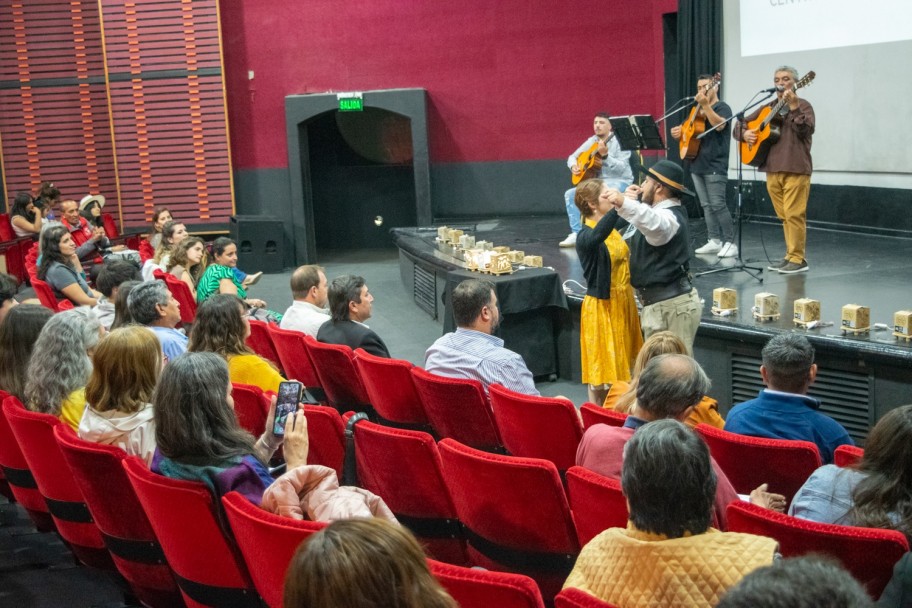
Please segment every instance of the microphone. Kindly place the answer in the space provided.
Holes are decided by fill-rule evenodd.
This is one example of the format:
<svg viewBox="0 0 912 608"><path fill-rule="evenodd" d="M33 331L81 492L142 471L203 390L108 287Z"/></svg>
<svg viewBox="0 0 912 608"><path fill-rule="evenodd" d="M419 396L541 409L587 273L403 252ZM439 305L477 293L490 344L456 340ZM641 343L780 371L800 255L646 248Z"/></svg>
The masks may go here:
<svg viewBox="0 0 912 608"><path fill-rule="evenodd" d="M778 92L784 91L784 87L780 85L779 86L769 87L771 88L763 89L761 92L765 93L769 93Z"/></svg>

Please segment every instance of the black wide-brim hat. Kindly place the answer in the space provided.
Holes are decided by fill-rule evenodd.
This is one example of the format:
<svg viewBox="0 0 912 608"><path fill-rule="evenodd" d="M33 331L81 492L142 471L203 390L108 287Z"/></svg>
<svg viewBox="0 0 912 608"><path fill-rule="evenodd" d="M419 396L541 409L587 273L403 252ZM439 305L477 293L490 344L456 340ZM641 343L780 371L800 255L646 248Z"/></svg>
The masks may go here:
<svg viewBox="0 0 912 608"><path fill-rule="evenodd" d="M684 186L684 171L678 164L666 159L659 161L645 171L646 174L679 193L694 196L696 195Z"/></svg>

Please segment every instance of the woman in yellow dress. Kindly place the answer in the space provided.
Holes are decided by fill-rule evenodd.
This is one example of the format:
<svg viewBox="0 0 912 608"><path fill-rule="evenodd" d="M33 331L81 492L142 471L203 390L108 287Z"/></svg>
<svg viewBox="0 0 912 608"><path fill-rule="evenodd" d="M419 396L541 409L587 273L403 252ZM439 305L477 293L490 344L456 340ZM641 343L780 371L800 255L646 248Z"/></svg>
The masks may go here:
<svg viewBox="0 0 912 608"><path fill-rule="evenodd" d="M643 342L638 313L630 281L628 247L615 227L625 223L606 199L611 190L601 179L583 181L577 188L575 202L584 220L582 228L577 237L576 249L588 286L582 305L580 334L582 381L587 384L590 402L602 404L611 384L617 381L628 381L631 377L631 366Z"/></svg>

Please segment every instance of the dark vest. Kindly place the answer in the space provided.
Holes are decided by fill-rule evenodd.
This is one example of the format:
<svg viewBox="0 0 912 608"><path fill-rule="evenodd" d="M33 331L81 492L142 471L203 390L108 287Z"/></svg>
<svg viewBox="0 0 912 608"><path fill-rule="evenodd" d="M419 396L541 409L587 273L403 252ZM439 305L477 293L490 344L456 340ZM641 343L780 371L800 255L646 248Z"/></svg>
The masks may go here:
<svg viewBox="0 0 912 608"><path fill-rule="evenodd" d="M679 225L678 230L669 242L660 246L650 245L638 230L628 242L631 252L630 262L631 282L634 288L641 289L650 287L667 285L686 275L689 269L690 247L687 212L681 204L668 209L676 215Z"/></svg>

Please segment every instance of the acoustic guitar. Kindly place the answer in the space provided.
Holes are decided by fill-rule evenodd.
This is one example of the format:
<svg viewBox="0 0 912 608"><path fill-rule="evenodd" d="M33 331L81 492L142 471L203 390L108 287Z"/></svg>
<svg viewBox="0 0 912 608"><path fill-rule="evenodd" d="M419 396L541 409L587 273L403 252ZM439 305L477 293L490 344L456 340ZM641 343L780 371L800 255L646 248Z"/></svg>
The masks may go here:
<svg viewBox="0 0 912 608"><path fill-rule="evenodd" d="M740 144L742 163L756 167L761 166L765 161L771 148L780 138L783 118L780 112L786 104L785 98L779 100L773 105L762 108L756 118L745 125L742 129L742 133L746 130L756 130L758 138L754 144L749 144L743 140ZM810 84L816 76L815 71L811 71L795 83L793 90L797 90Z"/></svg>
<svg viewBox="0 0 912 608"><path fill-rule="evenodd" d="M600 172L602 165L602 160L598 153L598 148L601 142L597 140L586 150L581 153L577 158L577 165L581 171L579 174L571 174L571 183L576 186L585 179L590 179L599 177ZM614 135L613 131L606 139L604 143L607 145Z"/></svg>
<svg viewBox="0 0 912 608"><path fill-rule="evenodd" d="M696 105L691 111L689 117L681 126L681 134L679 142L679 151L681 160L693 160L698 154L701 142L697 137L705 131L706 123L706 117L700 113L700 106ZM721 82L721 73L716 73L710 82L700 87L701 91L705 94L712 89L718 87Z"/></svg>

